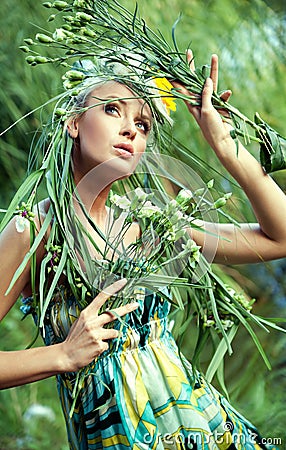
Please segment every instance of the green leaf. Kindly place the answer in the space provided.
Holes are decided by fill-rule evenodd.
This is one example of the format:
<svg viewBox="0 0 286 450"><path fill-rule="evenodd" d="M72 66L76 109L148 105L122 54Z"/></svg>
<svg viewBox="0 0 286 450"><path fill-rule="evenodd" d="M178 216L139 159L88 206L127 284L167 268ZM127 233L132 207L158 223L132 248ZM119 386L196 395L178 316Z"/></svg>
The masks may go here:
<svg viewBox="0 0 286 450"><path fill-rule="evenodd" d="M64 243L62 250L61 257L56 271L50 287L45 297L45 299L41 298L40 299L40 303L43 305L40 318L39 325L40 328L43 327L46 312L49 305L51 299L55 291L55 289L65 267L68 253L68 248L66 244Z"/></svg>
<svg viewBox="0 0 286 450"><path fill-rule="evenodd" d="M208 381L211 382L214 376L223 360L226 353L228 351L231 344L237 332L239 326L233 325L230 330L226 335L226 340L225 338L221 339L221 340L217 348L215 353L212 358L211 361L208 366L205 376ZM221 382L223 380L220 380L220 384Z"/></svg>
<svg viewBox="0 0 286 450"><path fill-rule="evenodd" d="M41 168L28 176L24 183L20 187L14 196L12 200L6 213L1 222L0 229L1 233L15 213L17 207L26 196L29 195L34 188L36 184L40 181L43 176L44 172Z"/></svg>

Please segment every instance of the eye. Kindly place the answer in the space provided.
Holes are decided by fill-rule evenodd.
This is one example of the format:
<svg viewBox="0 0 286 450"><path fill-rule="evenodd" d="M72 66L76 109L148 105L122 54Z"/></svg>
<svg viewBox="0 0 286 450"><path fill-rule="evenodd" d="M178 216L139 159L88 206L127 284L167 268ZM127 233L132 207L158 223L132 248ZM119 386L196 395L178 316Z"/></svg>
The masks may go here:
<svg viewBox="0 0 286 450"><path fill-rule="evenodd" d="M114 114L119 114L119 110L118 106L114 104L109 103L105 105L104 106L104 111L109 114L116 115Z"/></svg>
<svg viewBox="0 0 286 450"><path fill-rule="evenodd" d="M143 120L136 122L136 127L137 127L145 133L143 134L148 134L150 132L151 126L149 122L147 121L141 121Z"/></svg>

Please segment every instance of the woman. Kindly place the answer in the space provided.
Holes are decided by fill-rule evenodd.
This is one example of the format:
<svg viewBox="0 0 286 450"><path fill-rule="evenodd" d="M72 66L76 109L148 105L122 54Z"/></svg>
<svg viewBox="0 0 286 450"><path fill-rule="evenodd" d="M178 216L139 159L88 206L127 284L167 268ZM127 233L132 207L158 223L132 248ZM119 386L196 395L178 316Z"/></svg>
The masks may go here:
<svg viewBox="0 0 286 450"><path fill-rule="evenodd" d="M125 286L127 280L119 280L101 292L86 306L76 297L72 288L76 282L63 270L56 282L50 301L44 304L40 321L43 337L47 346L14 352L0 352L1 367L0 386L6 388L57 375L59 393L66 420L70 447L74 449L131 448L135 449L216 448L266 448L253 425L237 413L222 396L199 375L194 374L191 365L179 356L176 345L167 327L168 303L160 294L138 290L134 295L135 301L111 311L99 312L107 300ZM91 83L74 102L64 123L66 146L60 146L64 169L68 144L71 148L72 162L71 170L76 187L72 197L74 208L89 237L83 244L79 240L73 216L69 216L70 221L66 236L59 238L63 255L65 241L72 240L77 251L76 258L80 267L85 271L89 262L81 257L80 246L94 242L89 248L90 259L99 259L105 244L104 236L110 222L110 211L106 204L113 180L123 179L133 172L147 145L154 119L154 104L147 96L140 98L132 91L132 84L118 83L115 75L113 80ZM242 224L239 228L229 225L202 223L204 229L219 236L215 261L229 263L255 262L283 257L286 253L286 232L283 219L286 215L286 198L282 191L264 172L260 165L240 143L238 150L230 134L230 127L212 106L211 95L217 84L218 57L212 56L211 73L203 89L201 106L187 106L199 125L206 139L223 165L247 193L259 224ZM42 201L35 210L36 233L41 239L35 254L38 278L34 277L37 287L33 286L31 275L34 265L30 261L11 285L14 273L30 248L30 228L17 232L17 218L12 220L2 233L0 249L5 258L0 267L1 293L0 314L3 318L21 293L26 300L26 306L39 324L39 310L34 306L35 292L41 288L40 271L41 264L46 263L50 237L56 233L63 215L59 214L52 184L57 184L59 197L70 187L55 179L63 177L59 169L56 174L50 169L48 180L49 199ZM134 221L116 248L124 248L140 237L139 225ZM192 228L189 232L198 245L203 246L205 237L202 231ZM48 262L60 264L61 258L54 247ZM50 271L48 287L53 285L55 278ZM27 208L21 212L25 219L30 213ZM190 51L188 56L190 67L194 69ZM81 377L75 373L85 366ZM156 111L163 109L159 99ZM124 322L116 319L127 314ZM185 93L184 87L174 85ZM229 96L229 92L224 94L225 101ZM112 328L105 327L112 322Z"/></svg>

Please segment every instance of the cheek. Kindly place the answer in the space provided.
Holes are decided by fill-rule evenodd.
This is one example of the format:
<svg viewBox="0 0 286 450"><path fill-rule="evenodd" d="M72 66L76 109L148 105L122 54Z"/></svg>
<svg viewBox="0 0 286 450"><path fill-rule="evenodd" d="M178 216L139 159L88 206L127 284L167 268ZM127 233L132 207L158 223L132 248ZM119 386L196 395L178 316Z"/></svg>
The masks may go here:
<svg viewBox="0 0 286 450"><path fill-rule="evenodd" d="M147 145L147 139L145 138L143 138L139 144L138 147L139 152L144 153L146 149Z"/></svg>
<svg viewBox="0 0 286 450"><path fill-rule="evenodd" d="M96 143L102 142L104 138L104 134L100 128L98 122L94 120L87 120L84 125L79 131L79 133L81 138L81 142L85 142L86 144L93 145L91 144L96 145Z"/></svg>

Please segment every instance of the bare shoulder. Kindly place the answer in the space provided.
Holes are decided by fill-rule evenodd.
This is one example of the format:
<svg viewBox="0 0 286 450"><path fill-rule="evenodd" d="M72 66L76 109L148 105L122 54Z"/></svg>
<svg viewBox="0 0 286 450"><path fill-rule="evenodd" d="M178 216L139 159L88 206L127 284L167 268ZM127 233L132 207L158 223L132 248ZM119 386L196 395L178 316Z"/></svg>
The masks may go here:
<svg viewBox="0 0 286 450"><path fill-rule="evenodd" d="M15 215L3 230L0 236L0 295L10 307L22 291L22 293L29 293L30 289L30 261L28 260L25 267L14 286L9 296L5 294L13 278L15 273L30 250L31 242L31 233L29 223L19 221L20 215ZM34 209L35 216L33 217L36 233L38 233L50 207L50 203L47 198L37 204ZM36 251L36 255L37 265L39 265L45 254L45 245L49 232L49 228L41 241ZM6 307L3 312L6 313ZM0 314L1 316L1 307Z"/></svg>
<svg viewBox="0 0 286 450"><path fill-rule="evenodd" d="M20 245L20 249L23 246L30 245L30 231L27 219L25 223L18 219L26 218L16 214L10 221L2 232L1 235L1 242L12 239L14 240L15 245ZM36 230L39 231L41 225L45 219L49 210L50 206L50 199L44 199L34 206L33 210L34 214L33 221L36 226Z"/></svg>

